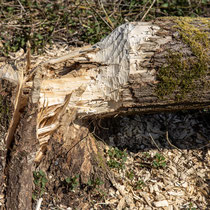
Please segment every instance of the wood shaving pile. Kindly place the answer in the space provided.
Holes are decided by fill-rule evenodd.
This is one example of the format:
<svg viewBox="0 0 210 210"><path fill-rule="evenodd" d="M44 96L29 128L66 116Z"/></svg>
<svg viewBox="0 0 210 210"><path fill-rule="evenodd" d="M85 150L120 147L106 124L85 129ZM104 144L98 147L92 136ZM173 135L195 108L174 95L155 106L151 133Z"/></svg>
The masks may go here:
<svg viewBox="0 0 210 210"><path fill-rule="evenodd" d="M109 142L113 147L126 148L133 152L128 152L128 157L125 163L125 168L121 170L115 168L111 170L118 186L109 189L109 196L106 200L106 204L118 209L140 209L144 210L163 209L167 210L190 209L208 209L209 202L208 198L209 190L209 169L210 151L208 150L210 133L209 124L207 125L205 119L201 118L202 114L198 112L197 113L187 114L181 113L148 115L142 116L137 115L133 117L125 117L121 118L116 133L109 137ZM161 167L154 167L154 157L158 154L165 159L166 166ZM125 195L133 198L131 203L127 202ZM168 127L168 134L164 131ZM111 148L107 146L107 152ZM109 156L106 157L109 161Z"/></svg>

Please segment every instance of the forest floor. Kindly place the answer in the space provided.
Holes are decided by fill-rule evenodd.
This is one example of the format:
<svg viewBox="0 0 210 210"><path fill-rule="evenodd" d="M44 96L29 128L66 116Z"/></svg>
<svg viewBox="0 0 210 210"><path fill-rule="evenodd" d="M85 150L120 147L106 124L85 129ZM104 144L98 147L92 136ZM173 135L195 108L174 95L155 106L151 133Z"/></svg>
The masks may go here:
<svg viewBox="0 0 210 210"><path fill-rule="evenodd" d="M103 152L107 167L110 171L111 177L106 183L100 178L89 180L87 184L83 186L79 186L79 180L77 174L73 177L65 177L65 173L59 166L67 160L59 152L60 145L56 142L51 142L50 158L46 159L48 168L43 165L41 169L44 173L38 179L46 178L46 184L41 195L39 184L35 184L37 196L38 196L34 202L34 207L37 203L37 198L43 198L41 209L140 209L145 210L162 209L173 210L184 209L191 210L200 209L204 210L209 208L209 163L210 157L209 144L210 128L209 113L204 111L186 111L188 112L167 113L148 115L138 115L104 120L100 122L100 128L95 137L98 141L99 146Z"/></svg>
<svg viewBox="0 0 210 210"><path fill-rule="evenodd" d="M210 209L209 191L210 187L210 153L209 149L210 143L210 110L198 110L196 111L185 111L174 113L165 113L149 115L138 115L105 119L98 122L98 129L93 134L102 153L106 171L109 175L106 180L99 176L90 180L84 185L80 185L79 174L70 177L66 176L65 170L62 166L66 164L65 150L62 143L51 139L48 152L39 165L33 171L33 210L41 203L40 210L53 209L65 210L84 209L128 209L157 210L161 209L168 210L204 210ZM119 25L127 21L153 20L157 17L168 16L188 16L192 17L203 16L209 17L209 8L207 0L175 1L158 0L153 6L153 1L129 1L125 0L115 1L71 1L46 1L38 0L27 1L21 0L19 1L2 1L0 8L0 27L1 31L0 38L0 62L7 60L10 54L22 49L26 51L28 41L30 41L32 53L41 53L54 42L61 42L62 48L67 50L66 46L82 46L88 43L93 44L100 40L108 34ZM5 165L7 164L4 140L10 118L6 116L11 114L7 108L10 104L1 104L0 104L0 209L5 210L7 178L5 174ZM12 98L0 85L0 103L2 98ZM51 54L56 53L58 49L52 49Z"/></svg>

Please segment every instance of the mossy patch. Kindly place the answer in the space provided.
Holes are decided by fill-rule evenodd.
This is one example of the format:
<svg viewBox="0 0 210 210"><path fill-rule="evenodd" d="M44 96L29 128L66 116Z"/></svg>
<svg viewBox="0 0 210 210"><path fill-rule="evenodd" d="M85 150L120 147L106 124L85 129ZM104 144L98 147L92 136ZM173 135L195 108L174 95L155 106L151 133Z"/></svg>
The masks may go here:
<svg viewBox="0 0 210 210"><path fill-rule="evenodd" d="M187 96L191 97L194 96L194 98L209 85L205 80L206 75L209 73L209 59L208 55L209 41L208 37L209 35L207 31L209 26L210 19L204 18L174 17L170 19L175 23L174 28L178 31L182 41L189 47L192 53L190 56L184 53L184 50L180 49L179 52L175 51L169 50L166 59L168 64L161 67L158 73L158 80L160 81L156 89L158 96L162 98L167 97L171 97L177 100L184 100ZM183 45L183 49L187 47Z"/></svg>

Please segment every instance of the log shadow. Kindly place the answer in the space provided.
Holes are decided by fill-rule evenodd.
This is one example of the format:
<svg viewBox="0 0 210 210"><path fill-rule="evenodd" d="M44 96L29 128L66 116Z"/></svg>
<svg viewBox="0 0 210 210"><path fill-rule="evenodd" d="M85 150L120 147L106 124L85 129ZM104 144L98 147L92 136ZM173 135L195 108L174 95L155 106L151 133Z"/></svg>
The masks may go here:
<svg viewBox="0 0 210 210"><path fill-rule="evenodd" d="M140 151L147 151L154 148L161 149L172 149L177 148L181 150L207 149L209 145L210 127L210 111L205 110L201 111L189 110L191 111L182 111L170 113L151 114L139 115L122 116L114 118L106 118L98 121L97 124L98 128L96 134L99 138L104 140L108 145L122 149L126 149L131 152L136 153Z"/></svg>

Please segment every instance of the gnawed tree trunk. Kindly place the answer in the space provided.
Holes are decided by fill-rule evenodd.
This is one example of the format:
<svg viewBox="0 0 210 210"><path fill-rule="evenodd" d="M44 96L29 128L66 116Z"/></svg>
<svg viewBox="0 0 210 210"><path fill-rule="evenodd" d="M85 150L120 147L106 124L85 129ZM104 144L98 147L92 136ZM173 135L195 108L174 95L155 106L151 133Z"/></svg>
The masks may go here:
<svg viewBox="0 0 210 210"><path fill-rule="evenodd" d="M16 153L11 153L12 157L8 166L8 184L7 195L18 200L13 202L8 200L7 205L8 209L31 209L30 202L31 197L23 198L26 191L30 194L32 189L32 163L31 154L34 154L36 138L41 146L36 153L35 162L40 162L45 154L49 157L52 146L48 146L51 141L57 141L62 145L57 155L65 155L67 162L63 167L65 173L69 176L80 173L81 183L86 183L93 172L103 170L98 167L100 161L98 148L94 138L89 131L87 120L120 114L129 114L137 112L153 112L200 108L206 108L210 106L209 73L209 19L205 18L167 18L145 23L127 23L119 27L106 38L95 45L74 50L66 55L56 58L51 58L46 55L39 64L30 59L29 52L26 59L17 59L14 64L18 71L14 70L9 63L1 67L0 77L18 86L14 106L14 112L6 138L7 150L15 144ZM36 75L41 75L39 83L35 83ZM17 164L21 166L21 170L14 170ZM27 182L23 177L31 178Z"/></svg>

